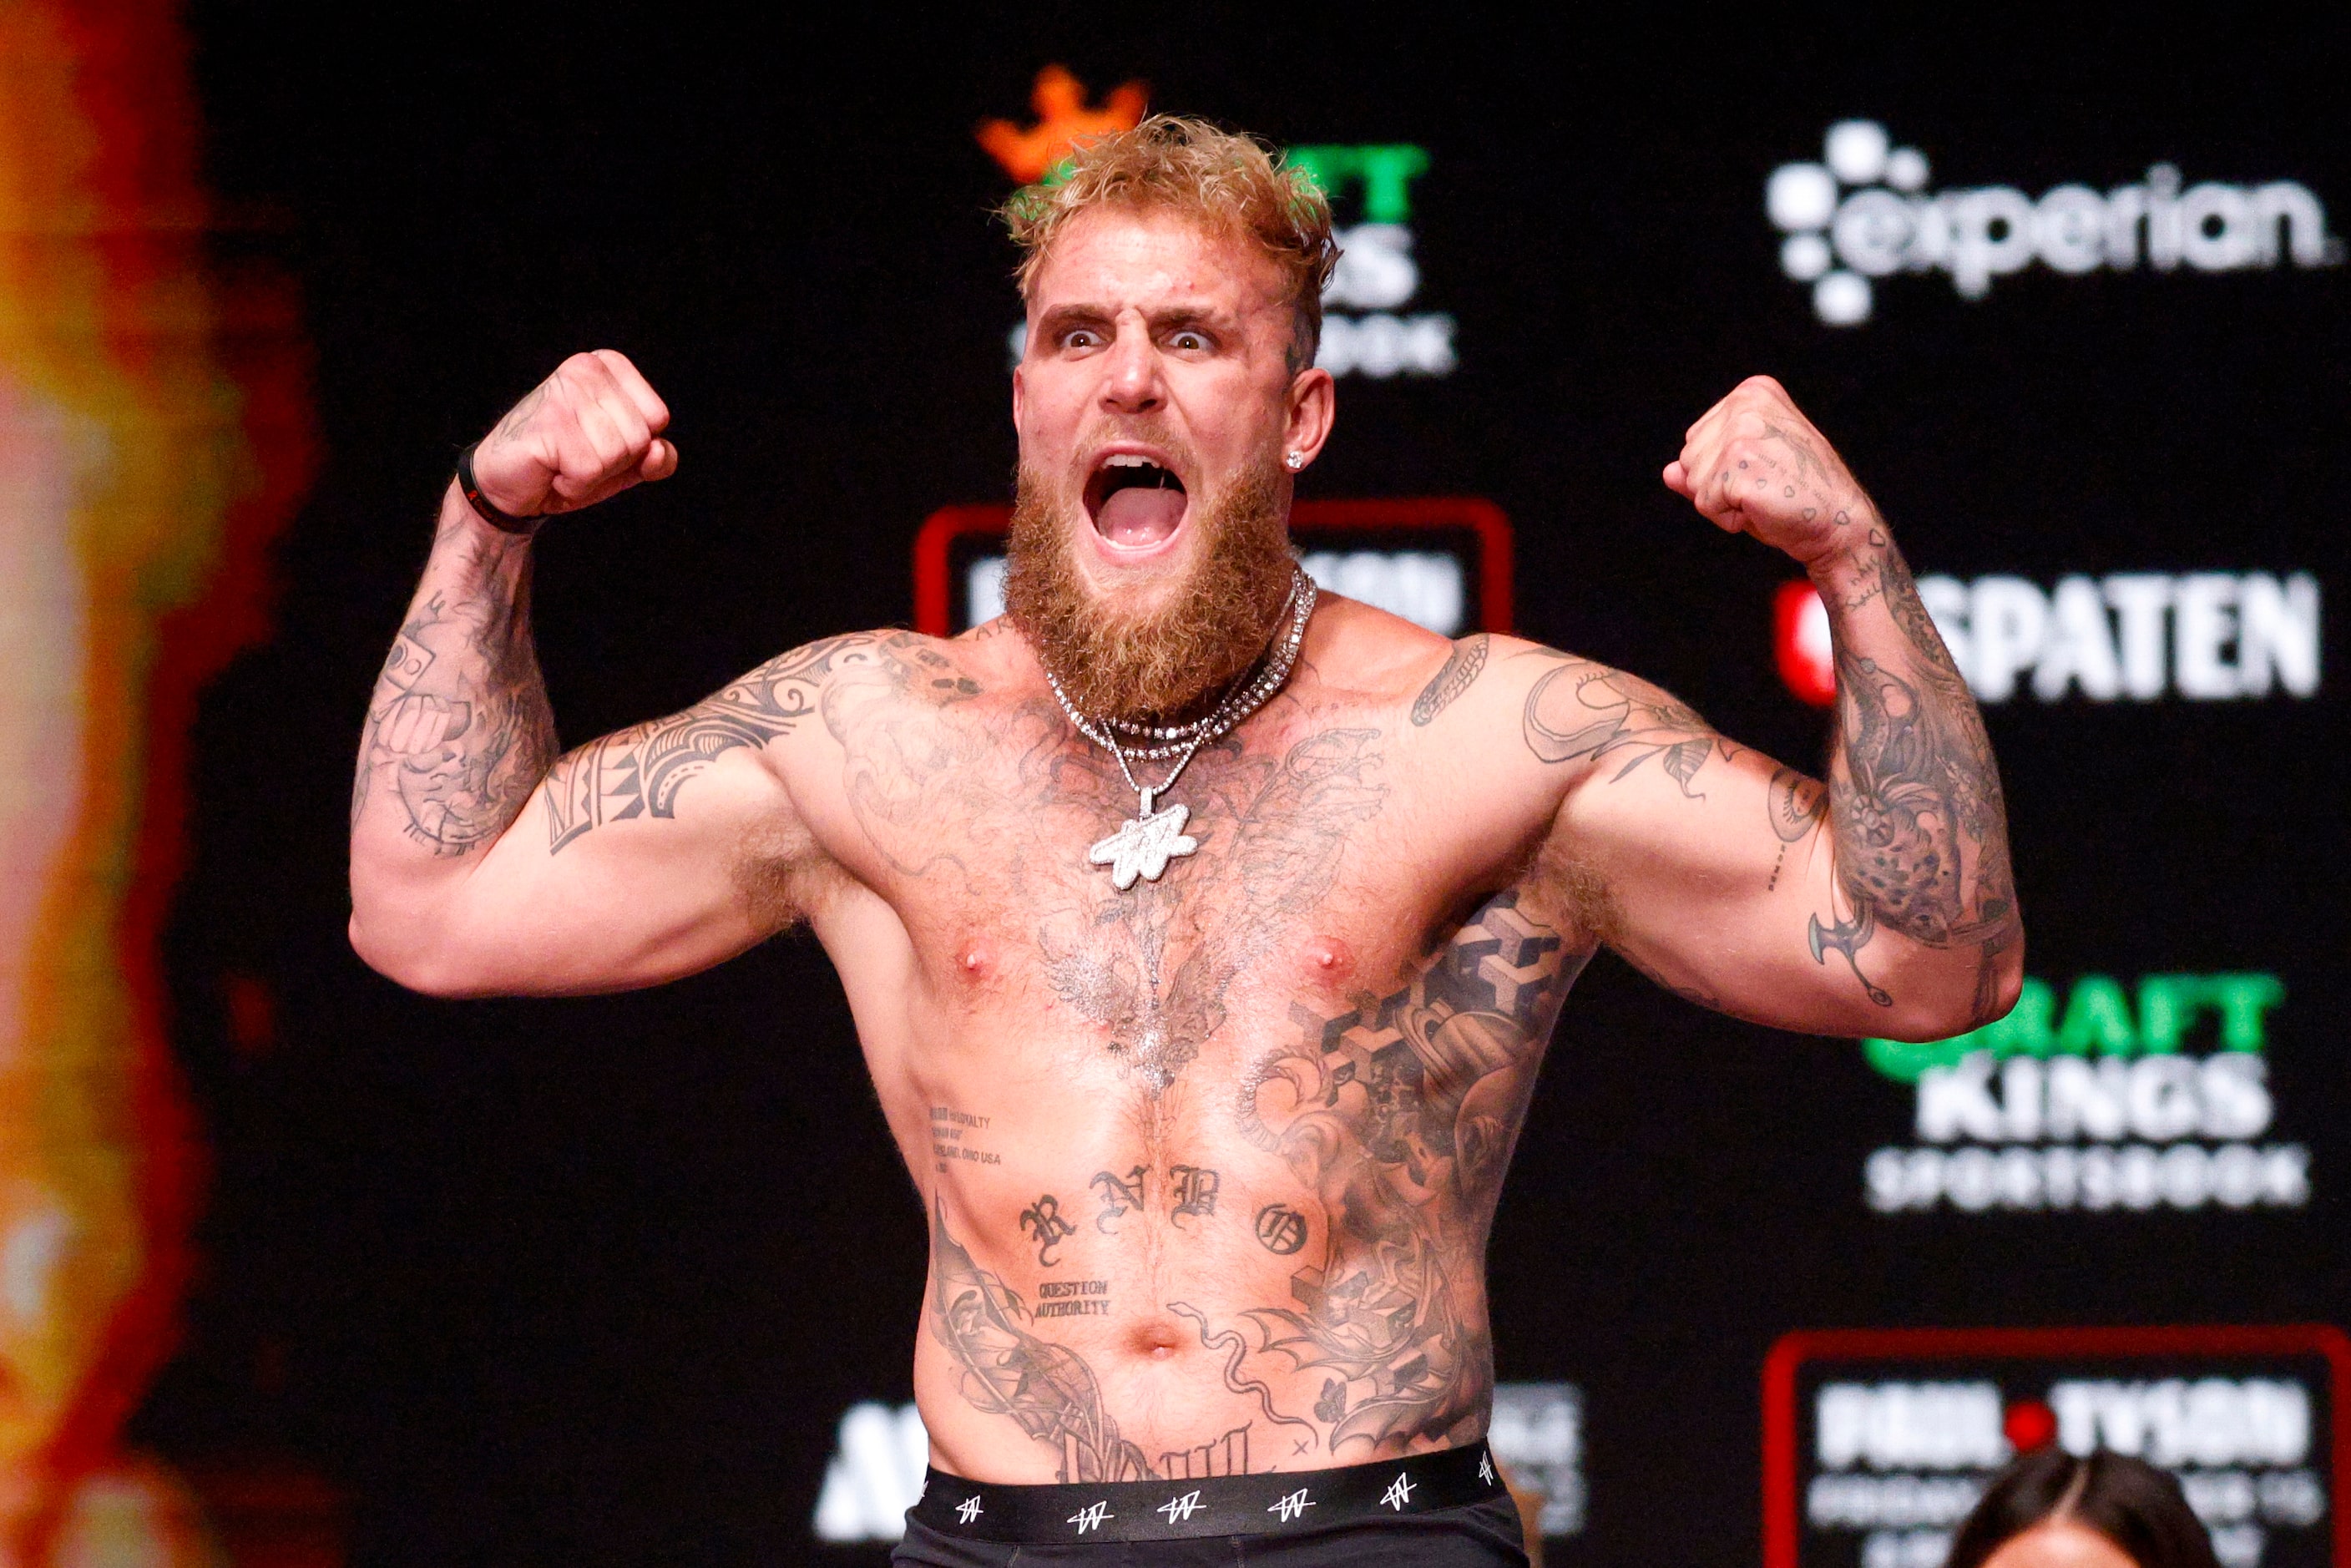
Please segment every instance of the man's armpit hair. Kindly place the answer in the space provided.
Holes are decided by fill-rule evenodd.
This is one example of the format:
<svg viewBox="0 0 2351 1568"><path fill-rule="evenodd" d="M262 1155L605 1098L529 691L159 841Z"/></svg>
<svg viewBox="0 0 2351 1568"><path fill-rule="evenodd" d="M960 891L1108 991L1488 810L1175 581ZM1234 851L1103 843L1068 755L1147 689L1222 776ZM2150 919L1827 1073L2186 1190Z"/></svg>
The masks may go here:
<svg viewBox="0 0 2351 1568"><path fill-rule="evenodd" d="M820 850L807 826L795 821L772 823L746 835L731 870L732 879L755 927L772 936L801 925L844 889L848 874Z"/></svg>
<svg viewBox="0 0 2351 1568"><path fill-rule="evenodd" d="M1622 920L1611 888L1604 876L1590 862L1559 841L1556 833L1543 842L1522 881L1538 898L1569 918L1583 936L1613 947Z"/></svg>

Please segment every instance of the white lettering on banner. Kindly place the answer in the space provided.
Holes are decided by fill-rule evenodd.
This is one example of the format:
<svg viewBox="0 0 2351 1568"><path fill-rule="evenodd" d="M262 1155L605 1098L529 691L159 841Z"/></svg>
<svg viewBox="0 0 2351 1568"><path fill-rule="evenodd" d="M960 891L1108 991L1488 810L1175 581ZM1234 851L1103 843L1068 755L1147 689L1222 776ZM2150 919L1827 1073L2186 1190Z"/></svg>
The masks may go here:
<svg viewBox="0 0 2351 1568"><path fill-rule="evenodd" d="M1403 373L1424 376L1445 376L1458 365L1454 346L1455 319L1447 313L1425 313L1404 317L1377 311L1357 319L1336 316L1326 318L1315 363L1335 376L1354 372L1380 381Z"/></svg>
<svg viewBox="0 0 2351 1568"><path fill-rule="evenodd" d="M1841 1470L1863 1461L1875 1469L1921 1467L1938 1469L1991 1468L2004 1462L2011 1449L2002 1429L2003 1408L1998 1385L1988 1382L1938 1382L1930 1383L1827 1383L1819 1392L1815 1406L1817 1459L1824 1469Z"/></svg>
<svg viewBox="0 0 2351 1568"><path fill-rule="evenodd" d="M2085 1456L2100 1447L2166 1468L2248 1465L2290 1467L2302 1465L2309 1452L2312 1414L2308 1391L2291 1380L2209 1378L2195 1380L2170 1379L2148 1383L2065 1381L2052 1385L2048 1402L2058 1419L2058 1440L2070 1452Z"/></svg>
<svg viewBox="0 0 2351 1568"><path fill-rule="evenodd" d="M928 1460L928 1437L914 1405L894 1408L875 1401L854 1404L840 1422L838 1449L828 1467L815 1513L814 1527L818 1539L831 1542L895 1542L903 1537L904 1512L920 1499Z"/></svg>
<svg viewBox="0 0 2351 1568"><path fill-rule="evenodd" d="M1924 1477L1905 1473L1883 1476L1849 1473L1817 1474L1807 1488L1806 1516L1813 1528L1897 1528L1925 1526L1949 1528L1966 1517L1982 1493L1982 1483L1971 1479L1942 1476Z"/></svg>
<svg viewBox="0 0 2351 1568"><path fill-rule="evenodd" d="M1466 627L1468 591L1461 560L1441 550L1310 550L1301 557L1301 564L1318 586L1393 613L1445 637L1458 636ZM988 554L971 560L965 576L967 625L978 625L1005 612L1006 557Z"/></svg>
<svg viewBox="0 0 2351 1568"><path fill-rule="evenodd" d="M2100 1447L2137 1457L2173 1472L2226 1568L2260 1568L2273 1530L2305 1531L2327 1519L2327 1482L2306 1464L2324 1438L2314 1385L2287 1375L2104 1379L2075 1375L2047 1383L2045 1396L2018 1402L2043 1420L2054 1417L2055 1437L2067 1451L2085 1456ZM2011 1454L2003 1427L2020 1412L2004 1402L2024 1391L1987 1381L1895 1382L1826 1382L1814 1394L1815 1472L1805 1484L1802 1500L1805 1526L1816 1532L1855 1531L1859 1563L1886 1568L1941 1568L1952 1530L1974 1507L1993 1473Z"/></svg>
<svg viewBox="0 0 2351 1568"><path fill-rule="evenodd" d="M1979 701L2000 704L2023 692L2051 703L2077 692L2089 701L2152 700L2171 693L2197 701L2259 699L2278 692L2300 699L2316 695L2321 674L2321 591L2316 577L2307 572L2258 572L2065 576L2048 591L2019 576L1990 575L1969 583L1939 574L1918 579L1919 595Z"/></svg>
<svg viewBox="0 0 2351 1568"><path fill-rule="evenodd" d="M1439 551L1381 550L1330 551L1308 551L1301 557L1302 567L1321 588L1368 603L1444 636L1457 636L1464 627L1467 589L1461 562L1452 555Z"/></svg>
<svg viewBox="0 0 2351 1568"><path fill-rule="evenodd" d="M1880 1213L1928 1210L1943 1202L1960 1211L2149 1210L2160 1206L2189 1211L2213 1205L2231 1209L2306 1207L2310 1199L2309 1149L2303 1144L2230 1144L2215 1148L2185 1142L2160 1148L2143 1144L1991 1148L1881 1147L1864 1163L1865 1199Z"/></svg>
<svg viewBox="0 0 2351 1568"><path fill-rule="evenodd" d="M1400 224L1365 223L1333 233L1341 252L1331 279L1321 297L1325 308L1391 309L1408 301L1417 289L1420 274L1410 255L1414 240L1410 229Z"/></svg>
<svg viewBox="0 0 2351 1568"><path fill-rule="evenodd" d="M2129 1134L2155 1142L2169 1142L2199 1134L2208 1138L2231 1140L2255 1137L2269 1128L2273 1113L2265 1059L2251 1051L2223 1051L2199 1059L2170 1054L2122 1058L2061 1055L2045 1061L2022 1055L1996 1063L1991 1051L1972 1051L1953 1065L1926 1068L1918 1081L1915 1129L1922 1140L1945 1144L1963 1138L1987 1143L2084 1138L2112 1140Z"/></svg>
<svg viewBox="0 0 2351 1568"><path fill-rule="evenodd" d="M2215 272L2334 266L2343 260L2343 242L2328 234L2324 208L2316 195L2298 182L2278 181L2248 186L2205 181L2182 190L2180 171L2168 162L2148 169L2145 182L2104 192L2078 183L2061 183L2036 198L2004 184L1928 193L1929 162L1918 149L1893 147L1884 126L1871 120L1845 120L1827 131L1823 162L1783 164L1765 183L1766 214L1782 232L1781 267L1792 280L1812 285L1815 314L1831 326L1858 326L1874 313L1876 281L1900 273L1946 272L1962 298L1986 298L1993 278L2021 272L2037 261L2061 276L2138 269Z"/></svg>
<svg viewBox="0 0 2351 1568"><path fill-rule="evenodd" d="M1949 1555L1950 1534L1944 1531L1920 1530L1905 1531L1878 1531L1865 1537L1860 1555L1861 1568L1942 1568Z"/></svg>
<svg viewBox="0 0 2351 1568"><path fill-rule="evenodd" d="M1540 1534L1547 1538L1563 1538L1582 1532L1585 1518L1586 1486L1583 1464L1583 1396L1576 1385L1556 1383L1498 1383L1495 1387L1487 1442L1511 1479L1543 1499L1539 1522Z"/></svg>
<svg viewBox="0 0 2351 1568"><path fill-rule="evenodd" d="M1322 298L1325 312L1316 364L1336 377L1354 373L1380 381L1402 374L1424 377L1446 377L1457 368L1454 317L1441 312L1394 313L1415 297L1421 277L1412 254L1412 230L1400 223L1369 222L1334 232L1341 256ZM1343 312L1350 308L1366 313L1352 317Z"/></svg>

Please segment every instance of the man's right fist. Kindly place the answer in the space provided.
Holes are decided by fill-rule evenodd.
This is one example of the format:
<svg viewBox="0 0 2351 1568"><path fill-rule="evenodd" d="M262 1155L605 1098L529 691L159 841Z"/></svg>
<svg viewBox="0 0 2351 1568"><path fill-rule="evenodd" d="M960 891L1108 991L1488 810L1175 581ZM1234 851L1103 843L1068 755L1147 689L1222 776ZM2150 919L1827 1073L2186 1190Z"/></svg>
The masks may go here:
<svg viewBox="0 0 2351 1568"><path fill-rule="evenodd" d="M665 479L677 467L675 446L660 436L670 418L665 405L627 358L611 350L575 354L517 403L475 449L474 476L485 499L510 516L524 517L579 510L643 481Z"/></svg>

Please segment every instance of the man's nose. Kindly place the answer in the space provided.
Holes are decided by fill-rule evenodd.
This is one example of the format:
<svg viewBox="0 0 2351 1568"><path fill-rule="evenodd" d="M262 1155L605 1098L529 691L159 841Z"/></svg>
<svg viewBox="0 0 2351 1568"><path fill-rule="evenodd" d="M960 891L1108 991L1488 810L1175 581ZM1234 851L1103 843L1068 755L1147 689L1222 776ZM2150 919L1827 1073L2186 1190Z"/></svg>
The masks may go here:
<svg viewBox="0 0 2351 1568"><path fill-rule="evenodd" d="M1121 330L1107 353L1102 395L1106 409L1128 415L1154 411L1163 403L1165 392L1159 357L1145 333L1132 329Z"/></svg>

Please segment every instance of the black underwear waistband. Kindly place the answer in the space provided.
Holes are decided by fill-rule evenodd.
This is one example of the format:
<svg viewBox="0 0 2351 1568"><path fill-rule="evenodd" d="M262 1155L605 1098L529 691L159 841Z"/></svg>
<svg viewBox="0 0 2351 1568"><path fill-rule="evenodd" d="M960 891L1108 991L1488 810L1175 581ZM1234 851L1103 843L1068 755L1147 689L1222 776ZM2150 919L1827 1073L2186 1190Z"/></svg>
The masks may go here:
<svg viewBox="0 0 2351 1568"><path fill-rule="evenodd" d="M1064 1485L1005 1485L971 1481L932 1468L909 1518L950 1537L1023 1543L1147 1541L1300 1532L1371 1520L1415 1515L1486 1501L1506 1491L1485 1443L1375 1463L1323 1469L1158 1481Z"/></svg>

